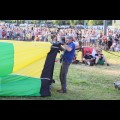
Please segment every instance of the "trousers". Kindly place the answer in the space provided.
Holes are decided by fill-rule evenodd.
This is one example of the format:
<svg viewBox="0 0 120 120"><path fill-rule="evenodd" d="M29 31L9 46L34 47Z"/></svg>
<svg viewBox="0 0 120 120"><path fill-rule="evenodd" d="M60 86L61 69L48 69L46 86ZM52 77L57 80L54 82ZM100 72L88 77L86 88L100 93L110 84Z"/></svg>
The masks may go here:
<svg viewBox="0 0 120 120"><path fill-rule="evenodd" d="M62 90L66 91L67 83L66 85L66 80L68 71L70 64L71 63L63 62L62 63L60 71L60 77L59 75L60 79L61 85Z"/></svg>

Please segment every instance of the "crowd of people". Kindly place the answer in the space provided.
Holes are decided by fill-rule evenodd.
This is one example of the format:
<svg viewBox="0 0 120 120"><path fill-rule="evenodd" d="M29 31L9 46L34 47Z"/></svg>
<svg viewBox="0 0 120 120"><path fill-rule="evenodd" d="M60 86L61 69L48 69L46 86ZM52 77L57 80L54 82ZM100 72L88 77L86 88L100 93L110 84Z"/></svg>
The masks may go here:
<svg viewBox="0 0 120 120"><path fill-rule="evenodd" d="M0 39L20 40L29 41L38 41L49 42L53 43L57 41L61 42L65 42L65 37L70 36L71 36L75 39L74 40L76 44L78 42L80 46L98 46L102 48L102 49L114 51L120 51L120 31L115 31L108 29L107 31L107 35L104 35L104 34L103 30L95 29L89 28L91 29L78 29L74 28L62 29L55 28L41 27L27 27L29 26L24 27L16 26L13 24L0 24Z"/></svg>

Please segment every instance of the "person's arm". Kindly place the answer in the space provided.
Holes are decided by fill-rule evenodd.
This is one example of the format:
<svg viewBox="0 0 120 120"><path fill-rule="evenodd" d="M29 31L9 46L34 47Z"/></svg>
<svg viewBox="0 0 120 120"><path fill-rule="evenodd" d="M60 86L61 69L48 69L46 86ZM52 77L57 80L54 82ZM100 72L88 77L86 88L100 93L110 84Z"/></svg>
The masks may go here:
<svg viewBox="0 0 120 120"><path fill-rule="evenodd" d="M61 48L64 50L67 50L69 52L73 49L67 45L63 45L63 47L61 44Z"/></svg>
<svg viewBox="0 0 120 120"><path fill-rule="evenodd" d="M83 61L87 60L86 59L86 55L84 56L83 57Z"/></svg>

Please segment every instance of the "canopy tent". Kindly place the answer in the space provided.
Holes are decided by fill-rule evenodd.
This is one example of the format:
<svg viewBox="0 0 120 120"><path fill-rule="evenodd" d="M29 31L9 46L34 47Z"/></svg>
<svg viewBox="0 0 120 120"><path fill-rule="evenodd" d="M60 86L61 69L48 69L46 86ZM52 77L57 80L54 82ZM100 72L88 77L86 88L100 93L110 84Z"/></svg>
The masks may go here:
<svg viewBox="0 0 120 120"><path fill-rule="evenodd" d="M26 42L20 41L4 40L0 40L0 96L47 96L51 95L49 90L49 86L52 80L54 67L54 63L57 53L59 50L59 44L58 46L53 48L51 43L47 42Z"/></svg>

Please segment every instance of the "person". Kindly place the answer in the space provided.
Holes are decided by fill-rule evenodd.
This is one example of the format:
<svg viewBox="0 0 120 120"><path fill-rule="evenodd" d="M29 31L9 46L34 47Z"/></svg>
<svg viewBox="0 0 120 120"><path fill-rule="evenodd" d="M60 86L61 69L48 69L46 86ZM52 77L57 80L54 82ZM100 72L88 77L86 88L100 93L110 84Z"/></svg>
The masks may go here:
<svg viewBox="0 0 120 120"><path fill-rule="evenodd" d="M0 39L2 39L2 31L3 31L1 27L0 29Z"/></svg>
<svg viewBox="0 0 120 120"><path fill-rule="evenodd" d="M110 48L110 50L115 51L116 45L117 47L117 42L114 40Z"/></svg>
<svg viewBox="0 0 120 120"><path fill-rule="evenodd" d="M92 55L91 55L89 51L86 51L86 53L84 57L83 56L83 60L86 65L93 66L94 64L94 59Z"/></svg>
<svg viewBox="0 0 120 120"><path fill-rule="evenodd" d="M108 38L108 49L109 51L112 45L113 39L112 40L112 35L109 35Z"/></svg>
<svg viewBox="0 0 120 120"><path fill-rule="evenodd" d="M61 47L64 51L63 56L62 63L60 71L60 75L61 89L56 92L62 93L66 93L67 92L66 87L67 87L66 80L67 75L69 67L72 62L75 52L75 44L73 42L73 37L72 36L68 36L68 38L67 36L65 40L67 44L66 46L66 44L62 46L61 44Z"/></svg>
<svg viewBox="0 0 120 120"><path fill-rule="evenodd" d="M116 48L115 49L116 52L120 51L120 44L117 44Z"/></svg>
<svg viewBox="0 0 120 120"><path fill-rule="evenodd" d="M80 45L79 47L79 42L77 38L78 37L73 37L74 41L73 42L75 45L75 53L74 57L72 61L73 64L75 64L79 63L79 60L77 60L77 52L79 51L76 51L81 49Z"/></svg>
<svg viewBox="0 0 120 120"><path fill-rule="evenodd" d="M104 65L105 62L107 66L109 66L109 62L108 64L106 57L102 54L102 50L100 49L98 49L97 52L98 53L94 55L96 56L95 65L99 64L97 65Z"/></svg>
<svg viewBox="0 0 120 120"><path fill-rule="evenodd" d="M79 43L79 42L76 37L72 38L74 39L73 43L75 44L75 48L78 49L80 48Z"/></svg>

